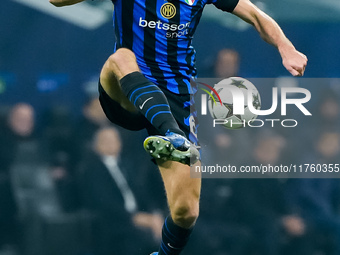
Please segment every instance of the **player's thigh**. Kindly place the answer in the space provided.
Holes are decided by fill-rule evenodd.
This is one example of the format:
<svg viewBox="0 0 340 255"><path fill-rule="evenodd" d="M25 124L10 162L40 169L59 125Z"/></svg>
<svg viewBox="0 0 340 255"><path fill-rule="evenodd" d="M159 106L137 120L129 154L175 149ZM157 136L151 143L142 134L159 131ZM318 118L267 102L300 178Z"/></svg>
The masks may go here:
<svg viewBox="0 0 340 255"><path fill-rule="evenodd" d="M124 94L121 88L119 81L115 72L116 71L113 64L112 63L111 57L109 57L107 61L105 63L101 71L100 76L100 82L102 87L110 98L117 102L125 109L133 112L137 110L135 108L133 105Z"/></svg>

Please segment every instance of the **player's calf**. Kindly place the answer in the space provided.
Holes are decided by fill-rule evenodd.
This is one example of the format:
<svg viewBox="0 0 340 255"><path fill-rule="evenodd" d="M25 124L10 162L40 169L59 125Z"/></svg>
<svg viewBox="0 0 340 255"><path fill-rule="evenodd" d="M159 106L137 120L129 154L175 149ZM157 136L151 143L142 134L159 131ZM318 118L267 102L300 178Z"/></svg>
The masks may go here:
<svg viewBox="0 0 340 255"><path fill-rule="evenodd" d="M197 178L190 178L190 167L171 161L163 162L157 161L162 177L166 191L168 203L171 215L166 218L162 231L162 240L158 255L178 255L184 248L188 241L199 213L199 200L201 183L201 179Z"/></svg>

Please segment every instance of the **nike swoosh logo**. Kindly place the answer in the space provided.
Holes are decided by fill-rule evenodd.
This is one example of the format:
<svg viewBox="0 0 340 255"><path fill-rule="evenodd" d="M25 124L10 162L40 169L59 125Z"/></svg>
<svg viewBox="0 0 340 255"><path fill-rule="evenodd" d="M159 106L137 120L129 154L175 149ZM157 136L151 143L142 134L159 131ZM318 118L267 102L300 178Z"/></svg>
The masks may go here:
<svg viewBox="0 0 340 255"><path fill-rule="evenodd" d="M171 248L177 250L181 249L179 248L177 248L173 247L170 243L166 244Z"/></svg>
<svg viewBox="0 0 340 255"><path fill-rule="evenodd" d="M142 110L146 102L152 99L154 97L151 97L147 99L143 102L143 104L139 106L140 110Z"/></svg>

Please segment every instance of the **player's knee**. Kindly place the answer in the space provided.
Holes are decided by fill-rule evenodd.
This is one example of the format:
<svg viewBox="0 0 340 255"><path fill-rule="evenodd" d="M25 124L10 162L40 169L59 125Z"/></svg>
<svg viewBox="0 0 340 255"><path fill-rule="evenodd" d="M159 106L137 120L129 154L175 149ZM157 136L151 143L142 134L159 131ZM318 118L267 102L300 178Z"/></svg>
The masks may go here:
<svg viewBox="0 0 340 255"><path fill-rule="evenodd" d="M173 206L171 214L174 222L178 225L184 228L188 228L192 227L195 223L198 217L199 213L199 205L198 201L183 201L185 202L181 202L177 203Z"/></svg>
<svg viewBox="0 0 340 255"><path fill-rule="evenodd" d="M109 57L109 60L110 64L120 65L125 63L130 60L131 61L135 61L136 58L135 57L134 53L130 50L126 48L120 48L113 54Z"/></svg>

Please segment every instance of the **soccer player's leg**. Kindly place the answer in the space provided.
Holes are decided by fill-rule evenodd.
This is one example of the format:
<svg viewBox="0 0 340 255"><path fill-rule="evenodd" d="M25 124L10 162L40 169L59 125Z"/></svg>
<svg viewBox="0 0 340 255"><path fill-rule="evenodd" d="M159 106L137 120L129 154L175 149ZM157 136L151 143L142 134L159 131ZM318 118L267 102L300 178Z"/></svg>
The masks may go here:
<svg viewBox="0 0 340 255"><path fill-rule="evenodd" d="M197 178L192 178L189 166L178 162L170 161L156 160L162 177L166 192L168 204L170 210L170 214L165 220L162 231L162 241L158 252L152 255L178 255L183 249L188 241L199 213L199 201L201 186L201 180L198 175ZM179 125L191 142L198 145L197 130L198 122L197 124L196 112L192 95L178 95L172 94L168 91L164 91L168 98L175 117ZM199 166L200 162L196 162L193 167ZM154 132L148 129L149 133Z"/></svg>
<svg viewBox="0 0 340 255"><path fill-rule="evenodd" d="M174 161L161 161L157 162L163 179L170 211L170 215L166 219L162 231L162 241L157 255L178 255L184 248L188 241L193 228L199 213L199 201L201 186L201 178L191 178L190 173L190 167ZM195 166L201 163L197 162Z"/></svg>
<svg viewBox="0 0 340 255"><path fill-rule="evenodd" d="M148 150L154 158L162 158L168 160L173 160L189 164L191 154L196 155L192 158L198 160L198 153L197 149L193 148L178 125L171 112L169 104L162 90L146 78L139 70L137 62L134 54L131 50L124 48L120 48L107 60L107 66L110 71L107 75L112 75L119 81L118 85L120 86L122 92L117 93L116 88L103 88L114 98L121 101L122 106L128 109L135 108L158 130L162 137L152 138L151 144L155 140L155 146L161 153L154 153L154 151ZM121 93L124 95L123 100Z"/></svg>

